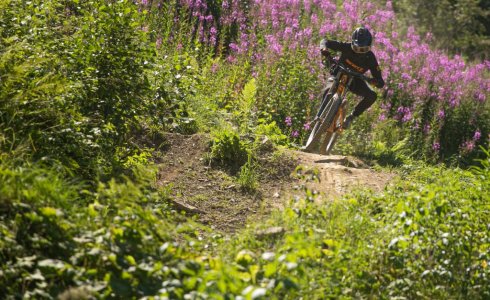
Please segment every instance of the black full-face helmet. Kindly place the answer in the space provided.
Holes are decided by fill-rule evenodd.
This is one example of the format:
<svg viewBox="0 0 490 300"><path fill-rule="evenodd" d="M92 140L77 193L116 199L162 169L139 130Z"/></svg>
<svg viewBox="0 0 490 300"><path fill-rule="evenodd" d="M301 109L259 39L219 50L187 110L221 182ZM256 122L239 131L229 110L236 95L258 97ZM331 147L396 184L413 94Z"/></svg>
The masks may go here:
<svg viewBox="0 0 490 300"><path fill-rule="evenodd" d="M352 48L354 52L359 53L365 53L369 51L370 51L372 42L372 36L370 32L367 28L363 27L359 27L353 32L352 37Z"/></svg>

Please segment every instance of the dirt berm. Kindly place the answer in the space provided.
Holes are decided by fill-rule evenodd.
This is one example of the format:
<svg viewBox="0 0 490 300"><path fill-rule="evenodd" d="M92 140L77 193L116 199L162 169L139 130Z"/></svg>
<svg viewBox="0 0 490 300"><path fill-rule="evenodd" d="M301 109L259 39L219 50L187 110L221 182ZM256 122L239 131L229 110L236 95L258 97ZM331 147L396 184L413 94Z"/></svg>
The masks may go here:
<svg viewBox="0 0 490 300"><path fill-rule="evenodd" d="M325 156L286 149L275 151L262 151L259 157L258 182L256 191L244 191L236 181L236 176L220 168L210 166L205 158L209 150L209 136L200 134L192 135L168 134L158 161L159 165L158 184L171 188L172 202L177 210L196 215L198 220L216 229L231 232L244 226L248 218L260 219L268 214L274 209L280 209L295 197L305 197L304 186L318 192L317 201L331 201L356 188L363 187L378 191L382 190L394 177L393 173L374 170L360 160L352 157L335 155ZM306 180L315 176L318 180ZM297 176L298 172L304 176Z"/></svg>

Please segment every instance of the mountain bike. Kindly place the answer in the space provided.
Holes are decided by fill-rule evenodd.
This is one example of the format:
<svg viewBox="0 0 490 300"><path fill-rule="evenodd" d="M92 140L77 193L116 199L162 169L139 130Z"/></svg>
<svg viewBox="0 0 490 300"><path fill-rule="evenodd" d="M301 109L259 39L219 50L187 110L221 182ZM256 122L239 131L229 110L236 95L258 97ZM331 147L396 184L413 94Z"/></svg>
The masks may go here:
<svg viewBox="0 0 490 300"><path fill-rule="evenodd" d="M339 59L329 58L329 62L336 71L333 83L329 91L323 95L321 104L315 119L311 125L312 130L306 143L302 150L309 152L318 152L323 155L329 155L338 137L342 133L345 116L346 116L347 94L354 78L358 78L369 82L370 78L352 70L338 60ZM319 151L316 150L319 146Z"/></svg>

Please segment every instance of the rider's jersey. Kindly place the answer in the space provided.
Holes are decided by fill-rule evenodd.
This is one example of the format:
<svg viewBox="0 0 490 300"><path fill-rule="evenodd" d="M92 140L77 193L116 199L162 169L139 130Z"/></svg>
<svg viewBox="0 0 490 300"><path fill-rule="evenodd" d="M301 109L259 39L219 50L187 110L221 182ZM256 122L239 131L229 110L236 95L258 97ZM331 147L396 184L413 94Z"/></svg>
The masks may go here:
<svg viewBox="0 0 490 300"><path fill-rule="evenodd" d="M368 70L370 70L371 74L376 81L376 87L381 88L385 85L378 62L373 52L369 51L365 53L357 53L352 50L351 43L340 42L332 40L326 40L326 47L335 51L341 51L340 62L341 62L353 70L363 74Z"/></svg>

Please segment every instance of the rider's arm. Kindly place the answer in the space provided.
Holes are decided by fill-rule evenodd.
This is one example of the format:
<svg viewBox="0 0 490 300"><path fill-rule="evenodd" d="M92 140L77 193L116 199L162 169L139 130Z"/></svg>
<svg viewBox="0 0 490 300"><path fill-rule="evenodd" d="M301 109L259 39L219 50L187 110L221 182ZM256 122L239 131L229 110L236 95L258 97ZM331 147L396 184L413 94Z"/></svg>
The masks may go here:
<svg viewBox="0 0 490 300"><path fill-rule="evenodd" d="M383 87L385 83L382 77L381 69L380 68L376 58L375 58L373 54L373 59L372 57L373 63L372 62L371 67L369 68L372 75L374 79L371 83L378 88L382 88Z"/></svg>
<svg viewBox="0 0 490 300"><path fill-rule="evenodd" d="M324 51L329 51L326 49L330 49L336 51L345 52L343 51L348 51L349 48L350 50L350 45L349 43L339 42L334 40L322 39L321 43L320 44L320 48L323 54Z"/></svg>

